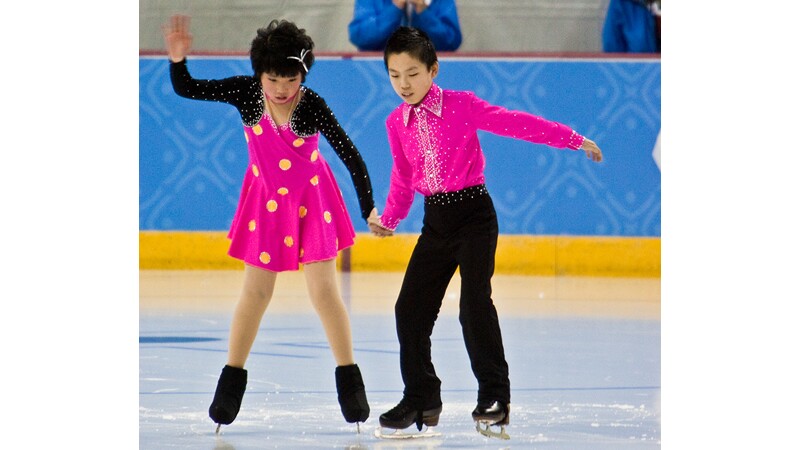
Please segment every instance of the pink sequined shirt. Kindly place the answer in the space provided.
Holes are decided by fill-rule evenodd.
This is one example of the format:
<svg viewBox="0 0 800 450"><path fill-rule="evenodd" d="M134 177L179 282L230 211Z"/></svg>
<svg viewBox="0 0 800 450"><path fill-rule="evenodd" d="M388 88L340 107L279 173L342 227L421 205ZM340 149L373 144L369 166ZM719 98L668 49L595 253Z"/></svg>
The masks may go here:
<svg viewBox="0 0 800 450"><path fill-rule="evenodd" d="M388 199L381 218L382 226L392 230L408 215L416 191L425 196L446 192L452 192L484 183L485 159L478 139L477 130L483 130L499 135L524 140L557 148L579 149L585 138L567 126L521 111L514 111L490 104L468 91L443 90L434 83L426 96L418 105L402 104L393 111L386 120L387 133L393 160Z"/></svg>

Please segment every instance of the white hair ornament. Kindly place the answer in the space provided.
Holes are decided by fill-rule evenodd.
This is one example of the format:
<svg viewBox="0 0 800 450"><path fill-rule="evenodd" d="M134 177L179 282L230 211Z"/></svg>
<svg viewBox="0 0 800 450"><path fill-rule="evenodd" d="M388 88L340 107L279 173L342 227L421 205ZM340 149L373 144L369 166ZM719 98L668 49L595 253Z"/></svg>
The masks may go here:
<svg viewBox="0 0 800 450"><path fill-rule="evenodd" d="M306 65L304 60L306 55L310 52L310 49L302 49L299 57L295 56L288 56L287 59L293 59L297 60L302 64L303 68L305 71L305 73L308 73L308 69Z"/></svg>

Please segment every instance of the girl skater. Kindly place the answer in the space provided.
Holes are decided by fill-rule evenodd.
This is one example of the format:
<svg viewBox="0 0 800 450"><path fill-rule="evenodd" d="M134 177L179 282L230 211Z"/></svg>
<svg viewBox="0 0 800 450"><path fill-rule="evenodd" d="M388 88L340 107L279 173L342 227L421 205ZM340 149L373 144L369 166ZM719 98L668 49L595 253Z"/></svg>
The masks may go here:
<svg viewBox="0 0 800 450"><path fill-rule="evenodd" d="M246 386L247 372L244 367L263 315L272 297L277 275L281 271L297 270L302 263L311 301L320 318L336 362L335 379L341 411L347 423L365 422L370 412L360 371L354 360L349 318L336 284L335 261L338 251L353 245L355 233L338 186L328 165L318 150L319 134L323 134L350 172L358 196L363 219L376 216L370 178L361 156L322 98L312 90L302 85L314 61L312 39L292 22L274 20L265 28L259 29L251 45L250 57L254 74L214 80L194 79L188 72L186 58L193 40L189 30L189 17L176 15L164 25L163 31L170 62L170 75L175 92L182 97L228 103L236 107L242 118L249 157L240 197L228 236L231 242L228 254L245 262L244 286L232 318L227 364L223 367L209 411L210 418L219 425L232 423L238 413Z"/></svg>
<svg viewBox="0 0 800 450"><path fill-rule="evenodd" d="M472 413L473 420L486 425L480 432L490 435L489 425L504 426L509 423L510 385L497 313L491 298L491 284L498 233L497 219L491 198L484 183L485 161L476 131L480 130L559 148L582 149L592 161L601 162L602 154L596 144L566 126L520 111L511 111L490 104L470 92L444 90L432 82L440 67L433 44L425 33L415 28L401 27L389 38L384 51L384 60L393 88L403 101L385 120L393 161L388 198L383 216L368 218L370 230L380 236L390 236L409 211L416 191L425 196L423 225L420 236L410 259L395 307L397 333L399 341L401 374L404 384L403 398L398 405L380 416L380 426L401 430L416 422L417 428L437 425L442 408L439 380L431 360L431 335L447 286L458 267L461 274L460 321L472 370L478 382L477 404ZM508 437L502 429L499 437Z"/></svg>

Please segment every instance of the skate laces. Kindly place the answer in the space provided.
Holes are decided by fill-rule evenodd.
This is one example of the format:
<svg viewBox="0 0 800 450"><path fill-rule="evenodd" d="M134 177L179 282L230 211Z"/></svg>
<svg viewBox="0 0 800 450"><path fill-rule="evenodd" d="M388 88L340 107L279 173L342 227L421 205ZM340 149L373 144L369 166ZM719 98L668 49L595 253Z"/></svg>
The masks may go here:
<svg viewBox="0 0 800 450"><path fill-rule="evenodd" d="M414 409L410 402L403 398L396 406L389 410L386 414L394 416L395 415L404 415L408 412Z"/></svg>
<svg viewBox="0 0 800 450"><path fill-rule="evenodd" d="M411 402L404 398L393 408L388 411L385 415L392 417L405 417L410 412L414 412L414 423L418 431L421 431L424 423L423 420L423 409L414 407Z"/></svg>

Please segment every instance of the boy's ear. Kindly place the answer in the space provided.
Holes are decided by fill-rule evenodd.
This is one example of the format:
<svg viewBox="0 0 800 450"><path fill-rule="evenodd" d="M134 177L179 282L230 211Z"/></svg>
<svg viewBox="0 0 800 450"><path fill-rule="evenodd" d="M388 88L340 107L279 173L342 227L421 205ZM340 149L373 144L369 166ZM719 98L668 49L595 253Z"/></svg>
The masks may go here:
<svg viewBox="0 0 800 450"><path fill-rule="evenodd" d="M432 78L434 78L437 76L439 69L439 65L438 61L435 61L431 67L431 70Z"/></svg>

